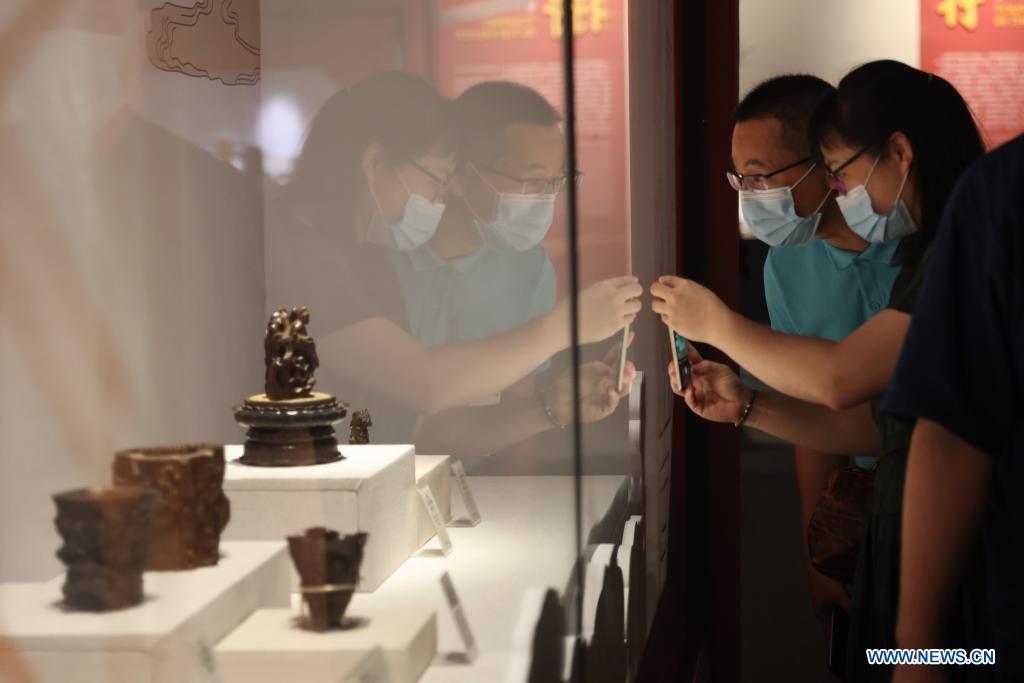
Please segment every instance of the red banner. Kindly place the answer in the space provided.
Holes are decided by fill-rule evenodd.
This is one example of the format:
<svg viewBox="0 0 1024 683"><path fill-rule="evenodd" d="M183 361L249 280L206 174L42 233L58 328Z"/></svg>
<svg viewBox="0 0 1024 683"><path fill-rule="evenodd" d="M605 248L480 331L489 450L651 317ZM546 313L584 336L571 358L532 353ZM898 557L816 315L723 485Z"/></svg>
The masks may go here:
<svg viewBox="0 0 1024 683"><path fill-rule="evenodd" d="M940 75L950 81L963 95L977 116L987 143L992 148L1014 137L1024 129L1024 0L921 0L921 68Z"/></svg>

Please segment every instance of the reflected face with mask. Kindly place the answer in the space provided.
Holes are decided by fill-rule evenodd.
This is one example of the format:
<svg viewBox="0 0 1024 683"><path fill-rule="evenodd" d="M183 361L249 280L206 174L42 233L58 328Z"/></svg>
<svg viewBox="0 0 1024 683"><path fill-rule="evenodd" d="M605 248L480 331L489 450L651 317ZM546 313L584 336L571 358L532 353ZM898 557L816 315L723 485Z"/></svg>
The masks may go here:
<svg viewBox="0 0 1024 683"><path fill-rule="evenodd" d="M826 182L825 170L815 163L805 144L788 140L782 121L771 116L736 122L732 140L733 171L727 174L731 186L740 193L741 210L745 221L757 238L772 246L805 244L815 237L823 223L835 222L835 204L830 200L832 193Z"/></svg>
<svg viewBox="0 0 1024 683"><path fill-rule="evenodd" d="M371 144L364 153L362 163L370 201L368 208L370 217L366 240L390 249L413 250L425 244L435 233L445 208L444 197L456 167L455 152L438 147L414 157L389 164L378 144Z"/></svg>
<svg viewBox="0 0 1024 683"><path fill-rule="evenodd" d="M882 144L851 146L840 140L836 134L824 140L821 149L829 184L837 193L836 201L847 223L854 232L869 242L876 243L902 238L913 233L921 220L916 178L913 165L914 154L909 141L903 133L895 132Z"/></svg>
<svg viewBox="0 0 1024 683"><path fill-rule="evenodd" d="M451 192L465 203L484 242L494 248L524 251L538 245L547 234L553 222L555 201L558 193L567 185L564 137L558 125L514 124L504 129L503 139L498 144L477 150L462 164ZM485 154L488 147L495 153Z"/></svg>

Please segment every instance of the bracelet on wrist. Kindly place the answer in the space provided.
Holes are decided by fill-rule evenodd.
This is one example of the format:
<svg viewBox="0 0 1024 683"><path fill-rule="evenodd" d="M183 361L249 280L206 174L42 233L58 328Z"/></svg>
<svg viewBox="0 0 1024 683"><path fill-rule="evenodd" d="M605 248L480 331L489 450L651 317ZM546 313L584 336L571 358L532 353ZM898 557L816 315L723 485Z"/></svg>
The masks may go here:
<svg viewBox="0 0 1024 683"><path fill-rule="evenodd" d="M560 422L557 417L551 404L551 390L545 390L540 393L540 404L549 423L555 428L559 429L563 429L567 426Z"/></svg>
<svg viewBox="0 0 1024 683"><path fill-rule="evenodd" d="M738 420L733 424L737 428L742 426L748 418L758 393L756 389L752 389L750 397L744 407Z"/></svg>

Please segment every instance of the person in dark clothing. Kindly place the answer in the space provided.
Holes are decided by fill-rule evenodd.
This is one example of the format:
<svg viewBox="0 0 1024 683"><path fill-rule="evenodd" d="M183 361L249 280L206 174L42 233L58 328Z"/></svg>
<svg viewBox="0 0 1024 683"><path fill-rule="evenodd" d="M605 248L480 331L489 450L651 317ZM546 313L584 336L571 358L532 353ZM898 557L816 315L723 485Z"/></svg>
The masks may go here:
<svg viewBox="0 0 1024 683"><path fill-rule="evenodd" d="M943 218L930 265L900 359L881 409L904 420L916 420L908 457L903 512L903 540L897 641L901 647L971 647L968 643L956 642L948 631L949 612L956 612L956 591L984 548L987 596L999 680L1024 681L1024 417L1024 259L1024 136L1018 137L971 166L954 193ZM948 673L935 667L903 667L894 681L949 681Z"/></svg>

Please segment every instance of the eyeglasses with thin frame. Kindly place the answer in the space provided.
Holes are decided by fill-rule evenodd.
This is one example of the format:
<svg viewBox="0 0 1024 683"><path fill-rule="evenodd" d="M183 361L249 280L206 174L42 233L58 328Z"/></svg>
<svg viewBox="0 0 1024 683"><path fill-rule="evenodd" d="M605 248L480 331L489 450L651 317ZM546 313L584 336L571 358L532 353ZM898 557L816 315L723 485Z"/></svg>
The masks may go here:
<svg viewBox="0 0 1024 683"><path fill-rule="evenodd" d="M734 190L739 191L764 190L769 189L767 182L769 178L802 165L813 162L813 157L809 156L805 158L766 174L743 174L733 171L728 171L726 175L730 185Z"/></svg>
<svg viewBox="0 0 1024 683"><path fill-rule="evenodd" d="M576 188L580 187L584 174L580 171L553 178L521 178L506 173L486 164L473 161L472 164L477 168L500 177L516 182L521 184L520 194L555 194L565 189L571 179Z"/></svg>
<svg viewBox="0 0 1024 683"><path fill-rule="evenodd" d="M844 162L834 169L825 168L827 181L830 187L836 191L839 195L846 195L848 190L845 180L839 177L839 174L846 168L859 158L867 151L873 147L873 145L866 145Z"/></svg>
<svg viewBox="0 0 1024 683"><path fill-rule="evenodd" d="M440 178L434 173L413 159L407 160L411 166L429 178L435 185L435 193L433 199L436 199L444 195L451 180L451 177L444 179Z"/></svg>

